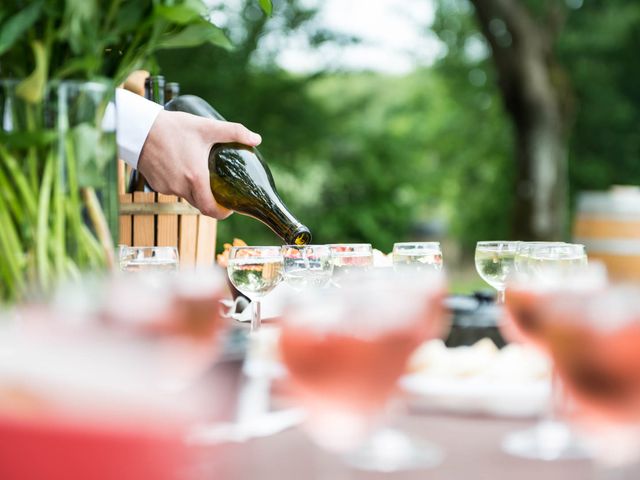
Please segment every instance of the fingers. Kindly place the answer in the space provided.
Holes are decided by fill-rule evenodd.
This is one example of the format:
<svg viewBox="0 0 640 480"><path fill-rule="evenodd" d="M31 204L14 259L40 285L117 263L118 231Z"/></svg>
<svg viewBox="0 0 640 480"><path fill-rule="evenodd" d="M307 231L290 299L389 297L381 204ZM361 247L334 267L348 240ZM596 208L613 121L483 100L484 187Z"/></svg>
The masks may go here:
<svg viewBox="0 0 640 480"><path fill-rule="evenodd" d="M192 185L191 194L187 201L200 210L202 214L221 220L226 218L232 214L232 211L223 207L216 202L214 196L212 195L208 180L208 176L205 175L196 177Z"/></svg>
<svg viewBox="0 0 640 480"><path fill-rule="evenodd" d="M248 129L241 124L237 123L213 120L207 124L207 132L213 143L219 143L236 142L251 146L256 146L260 144L262 139L260 135Z"/></svg>

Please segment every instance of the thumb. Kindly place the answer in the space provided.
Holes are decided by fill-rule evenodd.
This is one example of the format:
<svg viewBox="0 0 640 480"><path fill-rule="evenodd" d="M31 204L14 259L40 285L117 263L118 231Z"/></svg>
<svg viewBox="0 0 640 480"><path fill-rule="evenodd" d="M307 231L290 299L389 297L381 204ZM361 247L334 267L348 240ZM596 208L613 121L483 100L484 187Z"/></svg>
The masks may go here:
<svg viewBox="0 0 640 480"><path fill-rule="evenodd" d="M241 124L238 123L212 120L207 130L210 136L215 143L237 142L251 146L256 146L260 144L262 139L260 135L250 130Z"/></svg>

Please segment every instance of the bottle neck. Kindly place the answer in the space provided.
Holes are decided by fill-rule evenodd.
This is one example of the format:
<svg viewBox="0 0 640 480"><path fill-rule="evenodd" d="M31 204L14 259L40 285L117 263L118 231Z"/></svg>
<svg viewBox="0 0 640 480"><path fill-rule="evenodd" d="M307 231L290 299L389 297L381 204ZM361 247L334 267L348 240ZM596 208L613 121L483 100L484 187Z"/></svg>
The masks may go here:
<svg viewBox="0 0 640 480"><path fill-rule="evenodd" d="M145 96L147 99L159 104L164 105L165 101L165 81L163 76L157 75L148 77L145 81Z"/></svg>
<svg viewBox="0 0 640 480"><path fill-rule="evenodd" d="M306 227L295 218L280 199L278 197L272 199L273 203L271 211L271 215L262 214L261 212L254 212L250 215L252 216L265 224L288 245L299 245L309 243L311 239L309 229Z"/></svg>
<svg viewBox="0 0 640 480"><path fill-rule="evenodd" d="M180 87L179 83L175 82L168 82L165 87L165 99L164 97L165 102L168 102L175 98L179 96L180 92Z"/></svg>

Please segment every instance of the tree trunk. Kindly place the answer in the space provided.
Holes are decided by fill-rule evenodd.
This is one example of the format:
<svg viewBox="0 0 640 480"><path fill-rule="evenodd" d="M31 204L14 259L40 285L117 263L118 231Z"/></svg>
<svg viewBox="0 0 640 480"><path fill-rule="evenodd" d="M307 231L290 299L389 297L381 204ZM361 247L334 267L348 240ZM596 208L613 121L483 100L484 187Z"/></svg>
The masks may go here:
<svg viewBox="0 0 640 480"><path fill-rule="evenodd" d="M515 142L516 180L514 191L515 204L512 231L514 237L523 240L556 240L562 238L566 228L567 198L567 137L569 118L569 90L562 71L553 55L554 22L538 23L520 0L471 0L475 7L477 19L484 35L491 47L498 78L498 83L506 110L511 118L514 129Z"/></svg>

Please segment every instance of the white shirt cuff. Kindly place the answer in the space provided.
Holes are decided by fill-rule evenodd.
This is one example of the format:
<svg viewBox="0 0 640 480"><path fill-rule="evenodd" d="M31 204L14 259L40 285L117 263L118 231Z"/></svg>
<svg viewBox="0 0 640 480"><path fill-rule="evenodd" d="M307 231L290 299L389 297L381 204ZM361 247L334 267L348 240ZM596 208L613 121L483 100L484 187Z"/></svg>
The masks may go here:
<svg viewBox="0 0 640 480"><path fill-rule="evenodd" d="M143 97L126 90L118 88L116 91L116 106L117 124L116 135L119 157L132 167L136 169L140 154L149 132L158 114L164 107Z"/></svg>

